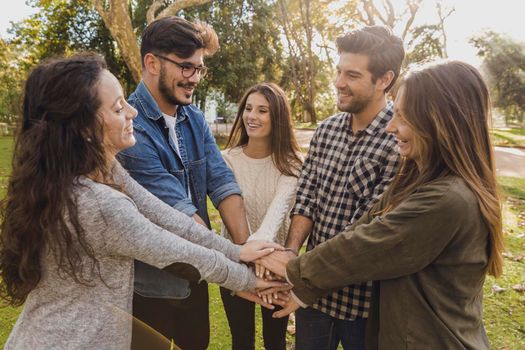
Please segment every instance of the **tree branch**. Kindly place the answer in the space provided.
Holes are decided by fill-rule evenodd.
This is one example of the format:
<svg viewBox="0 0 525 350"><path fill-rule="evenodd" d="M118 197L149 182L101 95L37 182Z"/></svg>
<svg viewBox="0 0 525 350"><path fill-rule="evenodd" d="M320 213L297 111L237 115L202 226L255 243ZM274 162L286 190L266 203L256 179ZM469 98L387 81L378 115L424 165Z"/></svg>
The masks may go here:
<svg viewBox="0 0 525 350"><path fill-rule="evenodd" d="M162 10L161 10L156 17L155 14L164 2L163 0L157 0L149 7L147 14L147 20L148 24L154 20L160 18L176 15L180 10L192 7L199 6L211 2L211 0L176 0L168 6Z"/></svg>

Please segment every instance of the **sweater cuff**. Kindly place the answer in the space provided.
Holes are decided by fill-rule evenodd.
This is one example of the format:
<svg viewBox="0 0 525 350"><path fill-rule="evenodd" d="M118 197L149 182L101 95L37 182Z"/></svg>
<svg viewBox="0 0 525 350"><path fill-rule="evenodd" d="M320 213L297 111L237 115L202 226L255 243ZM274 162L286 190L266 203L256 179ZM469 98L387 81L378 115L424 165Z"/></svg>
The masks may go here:
<svg viewBox="0 0 525 350"><path fill-rule="evenodd" d="M298 300L307 305L313 305L322 295L319 290L310 285L305 281L301 278L300 263L302 257L298 257L289 261L287 265L286 271L286 275L287 279L293 286L292 292Z"/></svg>

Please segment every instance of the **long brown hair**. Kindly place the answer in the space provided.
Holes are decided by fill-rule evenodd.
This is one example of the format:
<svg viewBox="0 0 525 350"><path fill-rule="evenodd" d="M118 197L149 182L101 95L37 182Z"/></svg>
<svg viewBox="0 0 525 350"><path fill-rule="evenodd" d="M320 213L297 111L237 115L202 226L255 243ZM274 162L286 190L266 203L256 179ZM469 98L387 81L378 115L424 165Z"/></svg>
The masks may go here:
<svg viewBox="0 0 525 350"><path fill-rule="evenodd" d="M454 61L446 63L434 64L410 71L400 84L404 92L401 103L405 122L414 130L414 147L417 151L418 164L412 159L402 159L400 171L385 194L389 199L388 211L395 207L419 187L437 178L452 175L461 177L477 198L482 215L490 230L488 273L497 277L501 275L503 267L502 252L504 248L501 211L495 172L494 156L489 134L490 100L487 87L479 73L474 67L462 62Z"/></svg>
<svg viewBox="0 0 525 350"><path fill-rule="evenodd" d="M253 93L257 92L263 95L269 103L270 108L271 128L270 141L271 153L273 161L278 170L284 175L298 177L302 163L300 156L300 150L294 135L292 123L290 107L285 93L278 85L271 83L261 83L253 86L247 90L239 103L238 111L226 147L230 148L247 145L249 138L242 118L246 105L248 97Z"/></svg>
<svg viewBox="0 0 525 350"><path fill-rule="evenodd" d="M1 233L0 240L0 272L2 279L0 296L13 305L18 305L24 302L29 292L36 287L42 276L41 259L49 252L53 254L61 273L71 276L76 282L88 284L93 271L99 270L94 250L87 242L80 224L73 190L78 177L96 172L104 176L108 174L103 144L102 124L96 116L101 103L97 91L97 86L101 74L106 65L100 55L86 54L64 59L54 59L38 66L30 74L25 85L23 105L23 119L16 138L12 166L12 172L8 183L7 194L0 206ZM93 260L86 271L82 258L86 255Z"/></svg>

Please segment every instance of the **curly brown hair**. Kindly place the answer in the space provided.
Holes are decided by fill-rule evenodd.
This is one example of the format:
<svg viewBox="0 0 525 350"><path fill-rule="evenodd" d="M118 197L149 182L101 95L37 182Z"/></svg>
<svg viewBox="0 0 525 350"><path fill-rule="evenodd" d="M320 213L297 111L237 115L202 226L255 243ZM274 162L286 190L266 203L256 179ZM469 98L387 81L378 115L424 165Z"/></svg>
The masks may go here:
<svg viewBox="0 0 525 350"><path fill-rule="evenodd" d="M76 203L73 190L79 176L97 173L105 177L109 174L103 146L102 124L96 116L101 103L97 91L97 86L101 73L107 67L102 57L95 54L83 54L67 58L52 59L40 65L33 70L26 81L23 104L23 118L16 138L10 178L8 182L7 193L0 206L0 274L3 280L0 284L0 296L12 305L21 305L31 290L36 287L42 276L42 258L47 254L53 254L61 272L72 277L76 282L88 284L93 272L99 269L93 248L86 242L83 230L79 222ZM82 258L87 255L93 262L86 270Z"/></svg>

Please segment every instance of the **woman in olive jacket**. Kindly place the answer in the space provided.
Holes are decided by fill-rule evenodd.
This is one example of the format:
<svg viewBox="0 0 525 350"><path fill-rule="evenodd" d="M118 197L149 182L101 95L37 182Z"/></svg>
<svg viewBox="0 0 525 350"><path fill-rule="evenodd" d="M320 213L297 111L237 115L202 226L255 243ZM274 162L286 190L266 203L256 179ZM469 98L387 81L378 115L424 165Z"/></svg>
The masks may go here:
<svg viewBox="0 0 525 350"><path fill-rule="evenodd" d="M490 108L488 90L478 71L470 65L459 62L449 62L424 67L410 72L401 83L395 102L395 115L386 129L396 137L402 160L399 173L381 200L371 211L343 233L301 256L290 261L289 253L281 252L260 261L264 266L278 274L285 275L293 285L291 301L273 317L280 317L302 306L312 304L320 297L347 284L376 280L372 309L367 332L367 348L376 349L488 349L489 345L482 321L482 287L487 273L498 277L502 272L502 254L503 245L501 211L497 191L494 159L488 131Z"/></svg>

